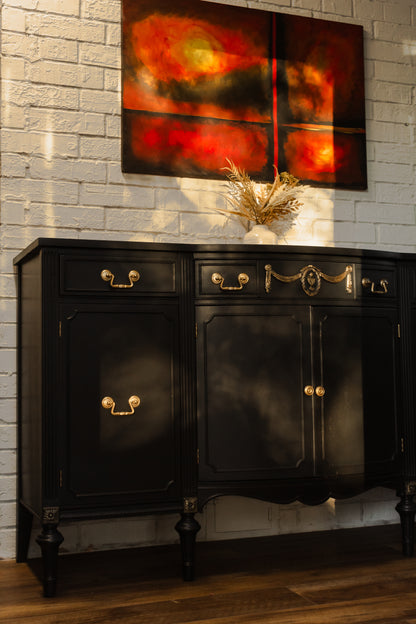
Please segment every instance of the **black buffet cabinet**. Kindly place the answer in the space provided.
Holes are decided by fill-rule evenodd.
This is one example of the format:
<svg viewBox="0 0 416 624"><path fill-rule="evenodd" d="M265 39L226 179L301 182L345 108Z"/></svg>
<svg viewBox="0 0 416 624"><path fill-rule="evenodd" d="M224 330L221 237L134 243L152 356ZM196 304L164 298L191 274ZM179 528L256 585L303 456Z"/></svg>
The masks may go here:
<svg viewBox="0 0 416 624"><path fill-rule="evenodd" d="M282 504L298 500L309 505L324 502L328 497L347 498L379 485L395 489L400 499L397 508L402 522L404 555L412 555L416 480L415 409L416 256L359 250L307 247L240 245L185 245L52 239L38 239L15 258L19 279L19 485L17 535L17 561L26 560L33 517L41 519L42 531L38 538L44 562L44 595L54 596L56 589L58 550L63 538L58 528L60 521L178 512L184 580L194 578L194 541L199 527L194 515L212 498L221 495L247 496Z"/></svg>

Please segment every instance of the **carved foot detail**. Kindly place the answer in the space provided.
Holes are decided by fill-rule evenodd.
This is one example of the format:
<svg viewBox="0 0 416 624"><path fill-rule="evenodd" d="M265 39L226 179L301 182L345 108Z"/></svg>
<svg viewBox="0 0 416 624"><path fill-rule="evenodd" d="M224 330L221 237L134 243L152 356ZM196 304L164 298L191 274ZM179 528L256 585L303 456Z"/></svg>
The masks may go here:
<svg viewBox="0 0 416 624"><path fill-rule="evenodd" d="M43 525L42 533L38 536L36 540L41 549L43 562L44 576L43 580L44 592L44 597L53 597L56 593L58 558L58 549L64 539L61 533L57 530L57 526L53 524Z"/></svg>
<svg viewBox="0 0 416 624"><path fill-rule="evenodd" d="M201 528L199 524L194 517L194 513L189 513L185 512L181 514L181 520L176 524L175 528L180 535L182 555L183 571L183 581L190 581L194 580L194 555L196 534Z"/></svg>
<svg viewBox="0 0 416 624"><path fill-rule="evenodd" d="M416 511L416 504L413 498L413 493L407 493L401 496L401 501L397 504L396 509L400 516L402 531L402 541L403 555L409 557L414 555L414 523Z"/></svg>

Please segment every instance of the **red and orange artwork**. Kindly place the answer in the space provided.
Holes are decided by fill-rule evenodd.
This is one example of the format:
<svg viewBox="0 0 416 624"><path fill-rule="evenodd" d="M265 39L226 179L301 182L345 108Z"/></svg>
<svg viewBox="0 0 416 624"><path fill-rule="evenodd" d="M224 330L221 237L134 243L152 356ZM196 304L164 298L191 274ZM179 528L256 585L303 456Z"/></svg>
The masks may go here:
<svg viewBox="0 0 416 624"><path fill-rule="evenodd" d="M275 165L280 171L287 170L310 184L356 188L366 188L362 36L360 27L196 0L123 0L123 171L183 177L223 178L226 159L230 159L258 181L273 180Z"/></svg>

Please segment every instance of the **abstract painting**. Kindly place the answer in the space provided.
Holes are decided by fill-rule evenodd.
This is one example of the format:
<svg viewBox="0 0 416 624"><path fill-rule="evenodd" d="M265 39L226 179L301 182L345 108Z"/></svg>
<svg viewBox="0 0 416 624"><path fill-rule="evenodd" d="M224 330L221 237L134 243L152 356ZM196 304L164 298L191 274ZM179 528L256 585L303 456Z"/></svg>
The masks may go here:
<svg viewBox="0 0 416 624"><path fill-rule="evenodd" d="M122 167L124 172L185 177L223 179L228 158L258 181L273 181L275 166L280 171L288 171L306 183L319 186L360 189L366 188L366 164L363 54L363 30L360 26L213 3L200 0L123 0L123 108Z"/></svg>

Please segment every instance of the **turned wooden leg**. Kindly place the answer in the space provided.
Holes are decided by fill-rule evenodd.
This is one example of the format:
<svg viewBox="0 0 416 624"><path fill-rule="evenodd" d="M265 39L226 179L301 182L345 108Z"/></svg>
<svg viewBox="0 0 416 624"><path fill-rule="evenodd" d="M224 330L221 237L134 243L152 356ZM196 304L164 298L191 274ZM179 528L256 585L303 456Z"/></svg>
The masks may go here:
<svg viewBox="0 0 416 624"><path fill-rule="evenodd" d="M190 581L194 580L194 555L196 534L201 529L200 525L196 520L192 512L185 512L181 514L181 520L176 524L175 529L179 532L181 543L183 570L183 581Z"/></svg>
<svg viewBox="0 0 416 624"><path fill-rule="evenodd" d="M57 524L43 524L42 529L42 533L38 536L36 540L41 549L43 562L44 575L43 579L44 593L44 597L53 597L56 593L58 557L58 549L64 538L61 533L57 530Z"/></svg>
<svg viewBox="0 0 416 624"><path fill-rule="evenodd" d="M33 514L24 506L20 503L17 504L17 517L16 540L16 563L26 562L27 558L30 540L33 521Z"/></svg>
<svg viewBox="0 0 416 624"><path fill-rule="evenodd" d="M414 493L406 493L401 496L401 501L397 504L396 509L400 515L402 531L402 539L403 555L408 556L413 556L414 550L414 523L416 511L416 504L413 497Z"/></svg>

